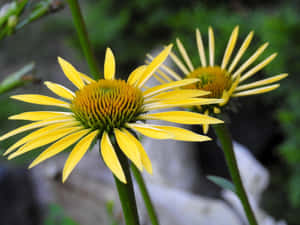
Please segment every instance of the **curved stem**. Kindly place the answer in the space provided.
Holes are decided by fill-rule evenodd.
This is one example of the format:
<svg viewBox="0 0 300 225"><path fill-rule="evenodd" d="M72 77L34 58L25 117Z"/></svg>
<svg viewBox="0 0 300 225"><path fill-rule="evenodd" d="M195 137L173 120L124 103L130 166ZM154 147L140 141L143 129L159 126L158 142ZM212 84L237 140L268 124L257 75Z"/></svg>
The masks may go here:
<svg viewBox="0 0 300 225"><path fill-rule="evenodd" d="M232 140L230 132L226 126L225 123L224 124L216 125L213 126L215 132L222 146L227 164L232 178L232 180L235 186L236 192L242 204L247 217L248 221L250 225L258 225L253 211L250 204L245 190L242 182L233 148Z"/></svg>
<svg viewBox="0 0 300 225"><path fill-rule="evenodd" d="M67 0L68 3L72 14L74 24L76 28L77 34L84 54L90 69L91 73L95 79L99 79L100 77L100 71L96 62L95 56L94 56L86 28L82 14L80 8L78 1L79 0Z"/></svg>
<svg viewBox="0 0 300 225"><path fill-rule="evenodd" d="M134 191L130 172L129 164L127 159L120 149L115 143L114 146L119 160L123 169L127 182L127 184L125 184L118 179L118 178L114 176L115 181L117 188L120 200L122 207L126 225L140 225L139 220L136 203Z"/></svg>
<svg viewBox="0 0 300 225"><path fill-rule="evenodd" d="M150 196L143 178L140 172L133 163L132 165L131 163L131 169L135 178L135 179L137 182L146 207L148 212L149 217L152 224L153 225L159 225L159 221L152 202Z"/></svg>

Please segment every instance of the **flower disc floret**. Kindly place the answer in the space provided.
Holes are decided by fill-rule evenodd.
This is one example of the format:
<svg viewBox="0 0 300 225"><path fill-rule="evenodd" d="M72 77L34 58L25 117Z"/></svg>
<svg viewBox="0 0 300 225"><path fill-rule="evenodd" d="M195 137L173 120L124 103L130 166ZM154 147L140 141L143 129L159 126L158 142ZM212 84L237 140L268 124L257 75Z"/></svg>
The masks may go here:
<svg viewBox="0 0 300 225"><path fill-rule="evenodd" d="M191 72L187 77L190 78L197 78L201 81L188 86L188 88L199 89L203 90L208 91L211 93L206 97L217 98L221 98L223 94L224 91L229 89L231 85L231 79L229 73L225 70L222 69L218 66L210 66L206 67L200 67Z"/></svg>
<svg viewBox="0 0 300 225"><path fill-rule="evenodd" d="M122 80L99 80L99 81L92 83L77 91L76 95L71 104L71 110L73 111L75 118L81 122L86 128L96 129L110 131L114 128L120 128L124 127L125 123L131 122L135 122L138 116L144 111L143 108L144 99L142 93L138 88L134 87Z"/></svg>

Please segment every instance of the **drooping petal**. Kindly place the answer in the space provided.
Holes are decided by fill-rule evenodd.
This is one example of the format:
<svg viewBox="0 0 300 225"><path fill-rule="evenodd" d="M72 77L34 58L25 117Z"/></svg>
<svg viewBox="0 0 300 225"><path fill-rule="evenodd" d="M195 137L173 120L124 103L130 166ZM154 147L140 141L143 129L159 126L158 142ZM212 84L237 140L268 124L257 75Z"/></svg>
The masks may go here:
<svg viewBox="0 0 300 225"><path fill-rule="evenodd" d="M17 151L11 154L8 158L9 160L21 155L25 153L53 142L69 134L77 131L83 128L81 127L70 127L72 128L67 128L55 129L54 131L50 131L47 133L43 135L39 136L39 138L33 140L28 142L17 150Z"/></svg>
<svg viewBox="0 0 300 225"><path fill-rule="evenodd" d="M205 52L203 43L200 31L197 27L196 32L196 36L197 46L200 58L201 63L203 67L206 67L207 66Z"/></svg>
<svg viewBox="0 0 300 225"><path fill-rule="evenodd" d="M242 56L243 56L244 53L247 49L250 44L253 37L254 32L252 30L247 36L243 43L242 44L238 52L234 58L230 66L229 67L228 72L231 73L234 69L237 64Z"/></svg>
<svg viewBox="0 0 300 225"><path fill-rule="evenodd" d="M203 131L204 132L202 133L207 134L209 129L209 124L204 124L202 125ZM209 114L209 112L207 109L204 114L207 115Z"/></svg>
<svg viewBox="0 0 300 225"><path fill-rule="evenodd" d="M129 137L133 143L134 142L138 148L140 155L142 163L144 167L149 174L152 174L153 171L151 162L149 158L140 141L135 138L128 130L124 129L124 132L128 135L128 139Z"/></svg>
<svg viewBox="0 0 300 225"><path fill-rule="evenodd" d="M114 131L115 136L118 144L120 148L127 157L136 165L138 169L142 171L143 169L142 163L138 147L136 146L135 142L133 142L131 138L129 138L127 134L125 132L115 128Z"/></svg>
<svg viewBox="0 0 300 225"><path fill-rule="evenodd" d="M146 65L143 65L138 67L132 72L131 72L128 78L127 83L131 84L132 85L136 84L139 79L140 79L144 72L147 67Z"/></svg>
<svg viewBox="0 0 300 225"><path fill-rule="evenodd" d="M168 45L158 56L157 55L154 59L147 67L144 72L141 76L137 83L137 87L141 88L152 75L155 71L164 61L168 56L172 48L172 45Z"/></svg>
<svg viewBox="0 0 300 225"><path fill-rule="evenodd" d="M263 61L250 70L246 73L240 78L240 82L242 82L247 79L249 78L263 68L271 62L277 55L277 53L275 53L273 54Z"/></svg>
<svg viewBox="0 0 300 225"><path fill-rule="evenodd" d="M252 95L259 94L271 91L279 87L281 85L277 84L273 84L275 85L271 85L259 88L249 90L235 93L234 92L233 97L238 97Z"/></svg>
<svg viewBox="0 0 300 225"><path fill-rule="evenodd" d="M43 83L52 91L52 92L61 97L69 100L74 100L72 99L76 96L75 95L72 91L65 87L59 84L54 83L47 81Z"/></svg>
<svg viewBox="0 0 300 225"><path fill-rule="evenodd" d="M15 129L5 134L0 137L0 141L1 141L10 137L26 131L30 130L44 126L51 125L49 124L61 123L74 121L76 120L69 118L71 119L53 119L45 120L28 124Z"/></svg>
<svg viewBox="0 0 300 225"><path fill-rule="evenodd" d="M154 127L159 128L157 129L163 130L173 135L173 139L172 137L171 139L183 141L199 142L208 141L212 140L212 139L206 136L200 135L191 131L181 128L177 127L167 126L156 125Z"/></svg>
<svg viewBox="0 0 300 225"><path fill-rule="evenodd" d="M59 119L60 117L65 118L67 117L65 116L71 116L67 118L71 118L72 113L66 112L45 111L35 111L33 112L26 112L11 116L7 119L14 120L24 120L35 121L46 120L51 118L55 118Z"/></svg>
<svg viewBox="0 0 300 225"><path fill-rule="evenodd" d="M68 62L60 57L58 57L58 61L64 73L69 80L79 89L83 88L85 85L82 79L81 78L81 74Z"/></svg>
<svg viewBox="0 0 300 225"><path fill-rule="evenodd" d="M142 118L152 120L162 120L170 122L178 123L183 124L216 124L223 123L223 121L209 116L198 113L191 112L185 111L167 111L169 112L164 112L149 114L143 115Z"/></svg>
<svg viewBox="0 0 300 225"><path fill-rule="evenodd" d="M115 58L113 54L113 53L110 48L107 48L106 51L104 66L104 78L107 80L114 80L115 78Z"/></svg>
<svg viewBox="0 0 300 225"><path fill-rule="evenodd" d="M72 122L68 122L55 124L50 125L39 129L33 132L19 140L7 149L3 155L5 156L13 151L17 148L24 144L41 136L49 132L58 128L67 127L76 125L73 121Z"/></svg>
<svg viewBox="0 0 300 225"><path fill-rule="evenodd" d="M32 94L26 94L22 95L15 95L10 97L12 98L21 101L22 101L34 104L45 105L57 106L59 107L70 108L70 104L66 102L50 97L42 95Z"/></svg>
<svg viewBox="0 0 300 225"><path fill-rule="evenodd" d="M208 30L209 36L209 56L210 66L214 66L214 61L215 47L215 43L213 30L210 26Z"/></svg>
<svg viewBox="0 0 300 225"><path fill-rule="evenodd" d="M186 50L180 40L180 39L177 38L176 41L178 48L185 62L188 66L191 72L192 70L193 72L194 68L190 59L186 51Z"/></svg>
<svg viewBox="0 0 300 225"><path fill-rule="evenodd" d="M101 154L106 165L119 180L126 184L127 182L125 176L125 175L121 166L118 158L112 145L108 135L106 132L104 132L101 141Z"/></svg>
<svg viewBox="0 0 300 225"><path fill-rule="evenodd" d="M199 81L199 79L182 79L184 80L176 81L172 82L156 86L150 88L143 92L143 96L146 98L154 95L167 90L173 89L178 87L185 86L189 84L195 83Z"/></svg>
<svg viewBox="0 0 300 225"><path fill-rule="evenodd" d="M229 61L234 48L238 37L239 28L240 27L236 26L233 31L228 42L228 44L225 51L222 62L221 67L222 69L226 69L226 67Z"/></svg>
<svg viewBox="0 0 300 225"><path fill-rule="evenodd" d="M260 48L259 46L259 48L247 61L242 64L239 68L232 76L233 79L235 79L238 75L242 75L240 74L257 59L263 52L267 47L268 45L268 43L263 44Z"/></svg>
<svg viewBox="0 0 300 225"><path fill-rule="evenodd" d="M100 131L97 130L92 132L79 141L71 152L65 164L63 171L62 178L62 182L64 183L75 167L82 158L89 148L91 144Z"/></svg>
<svg viewBox="0 0 300 225"><path fill-rule="evenodd" d="M151 125L147 124L138 124L130 123L132 124L127 124L131 129L135 130L140 133L151 138L158 139L169 139L173 137L173 136L162 130L156 128Z"/></svg>
<svg viewBox="0 0 300 225"><path fill-rule="evenodd" d="M76 142L88 133L91 131L89 129L85 129L69 135L61 139L53 144L48 148L41 153L29 166L29 168L33 168L33 167L50 158L61 152Z"/></svg>
<svg viewBox="0 0 300 225"><path fill-rule="evenodd" d="M273 83L283 79L287 77L289 75L286 73L278 75L265 79L261 80L247 84L238 86L235 91L240 91L250 89L252 88L261 86Z"/></svg>

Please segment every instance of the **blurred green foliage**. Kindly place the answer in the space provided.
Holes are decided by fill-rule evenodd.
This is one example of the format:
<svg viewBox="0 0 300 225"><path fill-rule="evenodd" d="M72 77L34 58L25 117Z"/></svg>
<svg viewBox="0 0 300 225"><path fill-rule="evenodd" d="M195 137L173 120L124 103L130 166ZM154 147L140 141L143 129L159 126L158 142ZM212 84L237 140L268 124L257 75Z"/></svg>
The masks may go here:
<svg viewBox="0 0 300 225"><path fill-rule="evenodd" d="M56 204L50 204L48 207L48 213L44 221L43 225L79 225L79 224L66 215L62 207Z"/></svg>

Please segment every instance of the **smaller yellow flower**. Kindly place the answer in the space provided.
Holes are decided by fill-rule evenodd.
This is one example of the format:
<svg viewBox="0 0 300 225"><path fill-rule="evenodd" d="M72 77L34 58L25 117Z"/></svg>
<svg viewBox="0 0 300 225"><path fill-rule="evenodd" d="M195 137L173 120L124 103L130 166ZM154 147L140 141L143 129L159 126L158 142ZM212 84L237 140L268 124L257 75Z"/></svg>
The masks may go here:
<svg viewBox="0 0 300 225"><path fill-rule="evenodd" d="M161 65L161 70L158 70L154 76L161 82L170 82L174 80L181 80L184 78L198 78L199 82L184 87L194 89L209 91L211 93L205 97L212 98L219 98L223 99L223 102L213 106L203 107L196 107L200 112L203 111L207 115L211 113L217 114L221 112L221 108L227 104L231 97L238 97L259 94L271 91L279 87L279 84L272 84L288 76L288 74L284 73L265 79L245 84L242 84L267 65L276 57L277 53L271 55L250 69L248 69L267 47L268 43L264 44L257 49L255 53L238 67L237 66L241 58L247 49L253 37L254 31L250 32L238 50L235 56L229 64L234 49L238 38L239 27L236 25L229 39L221 64L215 64L215 42L213 29L209 26L208 33L209 38L208 42L209 56L207 61L201 34L198 28L196 31L196 41L201 64L200 66L194 67L181 41L177 37L176 41L180 54L183 60L179 59L174 53L170 53L171 58L183 75L180 75L170 68L164 65ZM207 133L208 129L208 125L207 124L203 126L204 133ZM147 56L151 61L152 59L151 55Z"/></svg>
<svg viewBox="0 0 300 225"><path fill-rule="evenodd" d="M132 132L137 132L149 137L159 139L170 139L188 141L207 141L211 138L184 129L170 126L164 126L144 123L148 120L158 120L186 124L209 124L222 123L222 121L208 116L190 112L180 111L171 111L156 113L148 113L153 110L170 108L180 106L188 106L221 103L219 99L198 98L209 92L198 90L189 90L169 91L175 88L191 84L198 81L198 79L187 79L157 86L145 90L144 85L151 76L167 57L173 46L169 46L164 50L147 66L140 66L131 73L127 81L115 79L115 59L111 50L107 48L104 65L104 78L96 81L78 71L69 63L61 58L57 58L65 75L77 88L76 93L61 85L47 81L45 85L61 99L35 94L16 95L11 98L35 104L62 107L68 111L44 111L26 112L12 116L8 119L33 121L33 122L9 132L0 137L0 141L29 130L37 129L12 145L5 153L11 159L40 147L51 144L48 148L41 153L28 167L31 168L63 151L70 146L74 146L65 164L63 171L63 182L65 181L92 144L95 139L100 138L101 154L105 163L119 180L126 183L126 179L112 143L116 143L122 151L141 171L145 168L151 175L153 166L142 145Z"/></svg>

